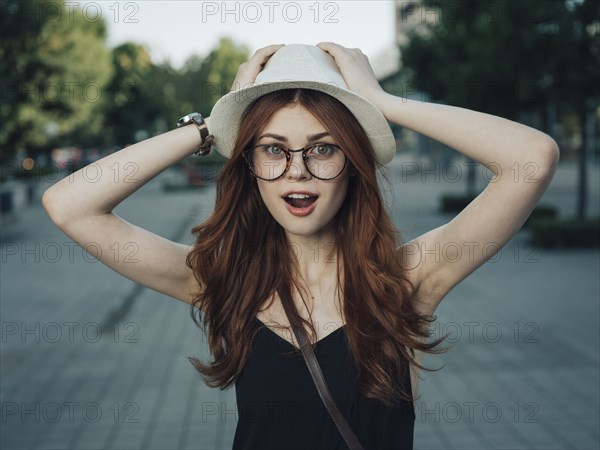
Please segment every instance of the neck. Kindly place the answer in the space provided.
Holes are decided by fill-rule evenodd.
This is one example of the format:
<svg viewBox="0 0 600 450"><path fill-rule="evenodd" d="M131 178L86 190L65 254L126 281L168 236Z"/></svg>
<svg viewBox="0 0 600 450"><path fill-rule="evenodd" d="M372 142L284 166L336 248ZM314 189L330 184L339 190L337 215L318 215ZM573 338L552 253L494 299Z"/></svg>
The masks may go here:
<svg viewBox="0 0 600 450"><path fill-rule="evenodd" d="M303 280L309 286L319 286L322 280L337 276L337 253L334 229L329 229L310 236L303 236L286 233L292 261L292 265L298 273L300 280Z"/></svg>

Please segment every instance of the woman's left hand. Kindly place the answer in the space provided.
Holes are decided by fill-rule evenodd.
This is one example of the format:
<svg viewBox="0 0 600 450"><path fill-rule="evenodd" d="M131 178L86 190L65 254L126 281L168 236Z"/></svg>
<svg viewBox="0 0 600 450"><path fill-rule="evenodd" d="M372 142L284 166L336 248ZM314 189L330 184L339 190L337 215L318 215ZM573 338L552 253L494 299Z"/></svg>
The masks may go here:
<svg viewBox="0 0 600 450"><path fill-rule="evenodd" d="M258 49L248 61L240 65L232 86L231 91L236 91L249 86L253 84L259 72L263 70L265 64L274 53L284 46L284 44L280 44L276 45L271 45Z"/></svg>
<svg viewBox="0 0 600 450"><path fill-rule="evenodd" d="M338 44L330 42L322 42L316 45L332 56L337 64L348 87L352 91L362 96L377 106L381 103L381 99L385 92L381 87L378 82L367 57L359 48L349 49Z"/></svg>

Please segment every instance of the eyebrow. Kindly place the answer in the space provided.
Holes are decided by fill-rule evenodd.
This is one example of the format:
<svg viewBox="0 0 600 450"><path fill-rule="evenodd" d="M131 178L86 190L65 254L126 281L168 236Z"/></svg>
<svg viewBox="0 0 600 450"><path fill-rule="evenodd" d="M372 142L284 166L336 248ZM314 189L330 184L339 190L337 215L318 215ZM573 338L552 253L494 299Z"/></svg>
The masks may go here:
<svg viewBox="0 0 600 450"><path fill-rule="evenodd" d="M283 136L271 133L266 133L264 134L257 139L260 140L267 137L268 137L284 142L288 142L287 138ZM307 138L308 142L316 141L317 140L327 136L331 136L329 132L321 132L323 133L319 133L312 135L308 135Z"/></svg>

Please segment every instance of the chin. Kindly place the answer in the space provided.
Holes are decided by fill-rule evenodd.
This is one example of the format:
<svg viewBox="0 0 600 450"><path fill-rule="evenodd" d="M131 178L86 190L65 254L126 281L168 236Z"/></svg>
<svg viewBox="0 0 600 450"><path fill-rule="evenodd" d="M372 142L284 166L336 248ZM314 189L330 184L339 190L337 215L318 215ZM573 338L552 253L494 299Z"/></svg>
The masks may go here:
<svg viewBox="0 0 600 450"><path fill-rule="evenodd" d="M318 235L334 230L334 217L306 217L300 218L292 216L280 218L282 217L275 217L275 219L289 235L305 238L309 238L313 236L318 237ZM284 211L282 214L289 215L288 211Z"/></svg>
<svg viewBox="0 0 600 450"><path fill-rule="evenodd" d="M282 225L287 234L294 236L302 237L304 238L308 238L315 235L324 229L324 227L305 227L307 226L302 227L291 225L293 226L287 226L283 224Z"/></svg>
<svg viewBox="0 0 600 450"><path fill-rule="evenodd" d="M283 217L279 216L280 217L274 216L275 219L287 233L299 236L310 236L316 234L323 228L325 224L319 223L321 221L315 221L308 218ZM288 214L286 211L284 214Z"/></svg>

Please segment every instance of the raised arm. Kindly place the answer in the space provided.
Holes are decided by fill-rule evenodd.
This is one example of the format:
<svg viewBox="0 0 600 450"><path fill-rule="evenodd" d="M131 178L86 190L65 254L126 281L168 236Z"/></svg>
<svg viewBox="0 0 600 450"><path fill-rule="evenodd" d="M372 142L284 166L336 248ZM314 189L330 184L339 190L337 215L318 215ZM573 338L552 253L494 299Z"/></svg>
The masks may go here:
<svg viewBox="0 0 600 450"><path fill-rule="evenodd" d="M322 43L317 45L334 57L350 89L365 97L377 106L389 121L413 130L447 145L487 167L494 175L485 190L451 221L416 238L404 245L409 266L415 268L410 275L419 292L419 305L424 312L432 313L447 293L456 285L490 258L518 231L529 216L553 177L559 157L558 147L551 137L535 129L499 117L462 108L410 100L394 96L383 91L376 79L366 56L358 49L348 49L332 43ZM439 253L433 256L431 251Z"/></svg>
<svg viewBox="0 0 600 450"><path fill-rule="evenodd" d="M200 135L197 127L192 125L173 130L130 146L107 156L58 181L43 193L42 203L54 224L73 240L84 248L95 249L91 253L103 263L120 274L138 283L182 301L190 303L199 289L191 271L185 263L185 259L192 247L173 242L127 222L111 212L117 205L167 168L195 152L200 144ZM118 254L131 254L127 250L132 249L136 252L132 258L116 258L112 245L118 245L121 250ZM160 215L160 205L156 204L156 211ZM90 179L89 173L94 173L93 183Z"/></svg>
<svg viewBox="0 0 600 450"><path fill-rule="evenodd" d="M173 242L127 222L111 212L117 205L167 168L198 150L201 139L197 126L189 125L148 139L107 156L93 163L93 182L86 181L87 166L59 181L44 192L42 202L51 219L66 235L86 249L86 244L94 243L93 248L98 250L98 259L112 269L135 282L189 304L202 289L185 261L193 247ZM249 61L241 65L235 79L233 89L253 82L267 60L281 45L272 45L256 51ZM116 244L121 248L128 245L136 251L134 261L115 259L110 247ZM115 180L115 168L124 176ZM157 214L160 214L160 205L157 205Z"/></svg>

